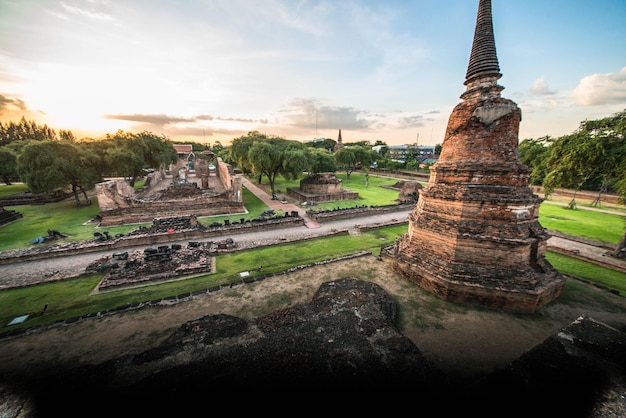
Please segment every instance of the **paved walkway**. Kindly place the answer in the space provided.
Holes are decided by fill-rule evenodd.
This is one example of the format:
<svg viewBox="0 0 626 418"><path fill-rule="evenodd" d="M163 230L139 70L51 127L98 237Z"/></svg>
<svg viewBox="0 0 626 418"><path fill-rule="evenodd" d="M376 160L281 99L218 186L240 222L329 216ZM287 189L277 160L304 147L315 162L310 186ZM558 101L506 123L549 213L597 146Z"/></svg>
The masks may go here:
<svg viewBox="0 0 626 418"><path fill-rule="evenodd" d="M287 212L297 211L304 220L304 225L308 228L319 228L320 224L312 219L308 218L306 211L294 204L288 203L283 203L278 200L274 200L262 189L257 186L244 176L241 176L242 180L242 185L245 187L272 209Z"/></svg>
<svg viewBox="0 0 626 418"><path fill-rule="evenodd" d="M616 258L611 256L611 250L605 247L572 240L562 236L554 235L549 238L547 245L547 249L556 252L571 256L583 260L611 269L626 273L626 260Z"/></svg>
<svg viewBox="0 0 626 418"><path fill-rule="evenodd" d="M607 209L577 205L577 210L586 210L604 213L616 215L621 216L626 216L626 212L623 212ZM554 201L544 200L544 202L542 203L567 207L569 203L558 202Z"/></svg>

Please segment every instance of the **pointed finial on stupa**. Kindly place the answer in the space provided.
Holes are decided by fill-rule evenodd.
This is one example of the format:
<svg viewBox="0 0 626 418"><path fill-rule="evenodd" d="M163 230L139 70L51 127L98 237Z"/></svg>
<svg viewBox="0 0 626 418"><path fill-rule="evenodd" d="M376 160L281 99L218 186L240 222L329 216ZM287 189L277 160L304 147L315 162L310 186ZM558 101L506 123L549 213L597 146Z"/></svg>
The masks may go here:
<svg viewBox="0 0 626 418"><path fill-rule="evenodd" d="M341 128L340 130L339 128L338 139L338 143L341 144L342 144Z"/></svg>
<svg viewBox="0 0 626 418"><path fill-rule="evenodd" d="M469 95L473 95L478 88L481 92L489 91L498 94L504 88L497 85L497 81L501 76L496 50L492 19L492 15L491 0L480 0L477 15L476 24L470 58L464 83L467 87L467 91L460 97L465 98Z"/></svg>

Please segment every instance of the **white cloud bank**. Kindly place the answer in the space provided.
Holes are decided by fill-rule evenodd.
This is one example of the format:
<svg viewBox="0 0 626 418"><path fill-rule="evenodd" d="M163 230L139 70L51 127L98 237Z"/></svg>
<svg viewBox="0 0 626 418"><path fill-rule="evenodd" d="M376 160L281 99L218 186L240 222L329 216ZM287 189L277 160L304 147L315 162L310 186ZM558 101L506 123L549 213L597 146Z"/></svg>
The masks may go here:
<svg viewBox="0 0 626 418"><path fill-rule="evenodd" d="M577 103L584 106L592 106L624 103L626 106L626 67L623 67L618 73L594 74L584 77L573 91L572 96Z"/></svg>

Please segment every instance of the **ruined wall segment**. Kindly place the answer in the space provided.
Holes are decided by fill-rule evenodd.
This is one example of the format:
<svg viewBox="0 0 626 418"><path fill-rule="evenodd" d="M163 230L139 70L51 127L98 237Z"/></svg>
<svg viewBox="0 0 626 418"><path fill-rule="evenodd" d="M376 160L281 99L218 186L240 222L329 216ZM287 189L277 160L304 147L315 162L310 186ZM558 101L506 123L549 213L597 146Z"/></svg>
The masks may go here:
<svg viewBox="0 0 626 418"><path fill-rule="evenodd" d="M226 163L219 157L216 160L216 173L221 182L224 189L229 191L231 196L231 200L238 202L242 202L242 183L241 178L235 176L234 171L231 165Z"/></svg>
<svg viewBox="0 0 626 418"><path fill-rule="evenodd" d="M201 169L200 178L190 173L184 165L177 165L170 176L166 176L164 172L152 176L149 186L137 192L123 180L111 180L95 185L100 211L97 218L101 226L105 226L151 222L156 218L165 218L179 216L197 216L195 217L246 213L242 197L242 180L234 174L231 166L218 159L215 176L205 175Z"/></svg>
<svg viewBox="0 0 626 418"><path fill-rule="evenodd" d="M528 186L530 169L521 162L518 155L518 138L521 110L514 102L499 96L503 88L496 83L500 76L492 28L490 0L480 0L473 46L465 82L466 90L461 96L462 102L455 107L449 119L439 161L432 166L429 183L420 193L419 201L409 217L408 232L397 241L393 249L393 268L418 285L450 301L478 304L505 310L530 313L559 296L565 280L545 259L546 242L549 236L538 221L539 206L542 201Z"/></svg>

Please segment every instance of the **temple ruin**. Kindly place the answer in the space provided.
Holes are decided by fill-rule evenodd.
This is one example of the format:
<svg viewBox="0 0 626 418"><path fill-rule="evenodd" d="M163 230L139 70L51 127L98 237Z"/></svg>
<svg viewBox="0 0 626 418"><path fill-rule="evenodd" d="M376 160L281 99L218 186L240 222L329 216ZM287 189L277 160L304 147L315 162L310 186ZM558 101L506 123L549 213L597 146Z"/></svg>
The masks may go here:
<svg viewBox="0 0 626 418"><path fill-rule="evenodd" d="M450 115L439 161L432 166L429 183L421 190L418 203L409 216L408 232L397 240L392 250L393 269L420 286L449 301L476 304L515 312L530 313L558 297L566 279L556 271L545 258L546 243L549 236L538 221L538 212L542 199L534 194L528 184L530 169L520 161L518 154L518 135L521 111L513 101L501 97L502 86L496 84L501 75L496 52L490 0L480 0L472 48L465 81L466 91L460 96L462 100Z"/></svg>
<svg viewBox="0 0 626 418"><path fill-rule="evenodd" d="M196 160L194 164L195 170L191 170L186 161L182 160L166 174L165 169L150 173L145 187L136 190L122 179L111 180L97 184L96 189L100 212L97 218L101 226L105 226L151 222L156 218L166 218L178 216L208 216L245 213L242 191L241 178L235 175L232 166L218 158L210 164L207 160Z"/></svg>
<svg viewBox="0 0 626 418"><path fill-rule="evenodd" d="M324 202L333 201L352 200L360 198L357 192L342 188L342 180L338 178L335 173L312 173L302 179L298 188L294 187L287 188L287 195L304 202Z"/></svg>

